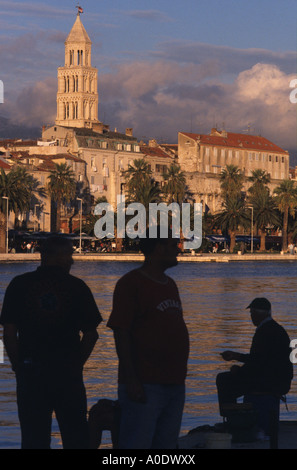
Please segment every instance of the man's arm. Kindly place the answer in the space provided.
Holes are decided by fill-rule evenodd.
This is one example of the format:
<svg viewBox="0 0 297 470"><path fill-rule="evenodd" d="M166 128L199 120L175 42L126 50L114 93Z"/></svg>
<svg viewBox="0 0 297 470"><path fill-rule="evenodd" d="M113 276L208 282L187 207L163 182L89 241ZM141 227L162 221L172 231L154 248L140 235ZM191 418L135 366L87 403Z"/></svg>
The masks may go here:
<svg viewBox="0 0 297 470"><path fill-rule="evenodd" d="M250 355L248 354L244 354L233 351L228 350L221 353L220 353L223 359L227 361L235 360L243 363L247 361Z"/></svg>
<svg viewBox="0 0 297 470"><path fill-rule="evenodd" d="M143 387L136 374L132 358L131 351L131 338L129 330L119 329L121 328L114 328L114 335L116 347L117 354L122 367L124 371L126 386L127 393L130 399L133 401L144 403L146 399L145 394Z"/></svg>
<svg viewBox="0 0 297 470"><path fill-rule="evenodd" d="M92 352L97 341L99 337L97 330L94 327L94 329L84 332L80 343L80 355L82 366L85 364Z"/></svg>
<svg viewBox="0 0 297 470"><path fill-rule="evenodd" d="M4 324L3 329L3 338L6 351L8 356L11 363L12 369L15 373L16 372L19 360L18 345L18 330L16 325L12 324Z"/></svg>

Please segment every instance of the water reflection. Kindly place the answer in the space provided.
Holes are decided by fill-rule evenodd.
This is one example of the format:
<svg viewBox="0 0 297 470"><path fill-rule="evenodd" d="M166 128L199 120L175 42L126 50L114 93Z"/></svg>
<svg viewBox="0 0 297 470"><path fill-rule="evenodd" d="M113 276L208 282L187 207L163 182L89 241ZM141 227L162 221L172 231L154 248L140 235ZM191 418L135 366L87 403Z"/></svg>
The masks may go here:
<svg viewBox="0 0 297 470"><path fill-rule="evenodd" d="M297 280L295 263L289 262L240 262L236 263L213 263L181 264L167 272L177 281L183 304L185 319L190 332L191 350L187 382L187 399L182 427L183 433L199 425L216 423L222 420L219 416L215 384L215 378L218 372L229 369L230 364L222 361L219 354L223 349L232 349L248 352L254 331L246 307L255 296L266 296L272 303L274 317L286 328L291 338L297 338L297 324L295 311L297 298L296 288ZM84 279L91 289L105 321L99 328L99 340L85 370L85 379L87 390L89 407L102 397L115 399L117 386L117 361L112 332L105 326L111 310L113 289L119 277L139 265L135 263L95 262L75 263L71 273ZM15 399L15 381L7 362L1 368L1 379L0 402L1 411L0 432L0 448L19 447L20 440ZM8 283L15 275L36 269L36 264L0 264L0 303L2 302L5 289ZM289 413L281 405L281 419L296 419L297 403L296 379L294 379L292 389L288 397ZM53 447L60 447L60 439L57 426L54 421L54 432ZM110 446L109 434L105 434L103 441L104 446Z"/></svg>

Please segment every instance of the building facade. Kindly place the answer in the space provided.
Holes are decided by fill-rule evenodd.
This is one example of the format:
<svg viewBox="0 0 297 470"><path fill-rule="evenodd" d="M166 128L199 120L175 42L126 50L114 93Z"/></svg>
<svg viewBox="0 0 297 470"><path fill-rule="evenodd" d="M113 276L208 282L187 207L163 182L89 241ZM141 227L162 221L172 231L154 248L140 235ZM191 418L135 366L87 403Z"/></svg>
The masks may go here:
<svg viewBox="0 0 297 470"><path fill-rule="evenodd" d="M270 187L271 191L278 186L281 180L289 178L289 153L263 137L246 134L239 134L222 131L213 128L209 135L180 132L178 136L178 161L182 169L186 174L189 187L197 202L203 201L213 213L221 208L220 187L220 173L228 165L234 165L238 167L244 176L244 188L245 192L251 184L248 180L253 170L260 169L265 170L270 176L271 180Z"/></svg>

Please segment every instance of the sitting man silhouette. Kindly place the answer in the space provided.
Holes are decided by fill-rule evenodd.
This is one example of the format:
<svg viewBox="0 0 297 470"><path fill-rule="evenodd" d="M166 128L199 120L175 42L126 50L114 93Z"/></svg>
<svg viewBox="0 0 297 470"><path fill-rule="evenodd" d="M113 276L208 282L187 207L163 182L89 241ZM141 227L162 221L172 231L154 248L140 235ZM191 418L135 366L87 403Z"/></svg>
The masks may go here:
<svg viewBox="0 0 297 470"><path fill-rule="evenodd" d="M265 298L255 298L247 308L250 308L251 319L256 328L249 354L243 354L232 351L225 351L221 354L223 359L227 361L235 360L243 363L242 367L234 364L228 372L218 373L216 381L218 395L220 414L224 417L224 408L228 405L236 402L237 398L251 394L266 394L280 398L282 395L286 395L290 389L293 372L293 366L290 360L290 339L285 329L274 320L271 315L271 303Z"/></svg>

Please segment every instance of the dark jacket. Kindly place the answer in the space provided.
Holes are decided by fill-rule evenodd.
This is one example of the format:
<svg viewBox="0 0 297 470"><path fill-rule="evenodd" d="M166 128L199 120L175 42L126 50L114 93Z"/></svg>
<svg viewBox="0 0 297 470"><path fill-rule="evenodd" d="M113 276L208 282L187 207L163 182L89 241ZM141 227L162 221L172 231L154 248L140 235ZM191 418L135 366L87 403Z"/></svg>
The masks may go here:
<svg viewBox="0 0 297 470"><path fill-rule="evenodd" d="M285 395L290 389L291 383L293 376L293 365L290 360L290 339L284 328L271 318L258 327L253 338L249 354L242 354L240 360L245 363L241 368L241 373L245 379L252 383L259 392L267 392Z"/></svg>

